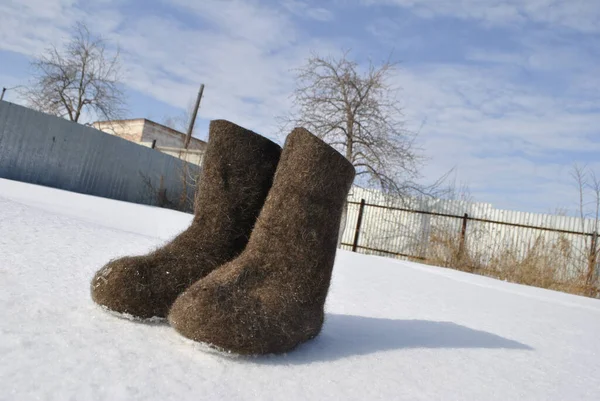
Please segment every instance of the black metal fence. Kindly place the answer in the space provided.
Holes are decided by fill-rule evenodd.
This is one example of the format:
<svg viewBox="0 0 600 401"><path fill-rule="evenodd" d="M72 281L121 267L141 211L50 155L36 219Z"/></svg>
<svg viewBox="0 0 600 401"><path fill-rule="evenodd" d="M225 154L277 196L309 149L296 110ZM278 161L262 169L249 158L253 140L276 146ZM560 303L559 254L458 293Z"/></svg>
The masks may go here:
<svg viewBox="0 0 600 401"><path fill-rule="evenodd" d="M505 269L533 264L533 257L537 257L539 263L546 263L549 269L556 269L556 280L568 280L574 277L583 277L588 284L596 281L598 276L598 234L596 230L586 232L575 229L576 220L570 217L572 229L553 228L541 223L537 225L520 222L511 222L470 216L466 213L459 215L368 203L363 198L360 202L348 201L349 212L346 231L341 244L343 248L358 252L419 261L471 271L496 269L503 263ZM590 224L580 226L585 229ZM560 263L561 271L557 270Z"/></svg>

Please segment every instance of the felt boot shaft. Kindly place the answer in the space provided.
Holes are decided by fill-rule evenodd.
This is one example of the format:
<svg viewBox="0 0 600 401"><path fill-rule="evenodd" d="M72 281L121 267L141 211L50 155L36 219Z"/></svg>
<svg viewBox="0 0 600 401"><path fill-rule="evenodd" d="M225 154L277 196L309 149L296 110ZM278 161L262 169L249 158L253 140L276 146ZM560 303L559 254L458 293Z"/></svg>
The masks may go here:
<svg viewBox="0 0 600 401"><path fill-rule="evenodd" d="M197 280L203 277L222 264L234 258L242 252L272 184L273 177L282 150L277 144L255 133L224 120L210 122L209 139L199 182L195 216L191 226L166 245L147 255L121 258L111 262L98 272L92 281L92 297L95 302L110 310L137 318L166 317L168 310L178 295Z"/></svg>
<svg viewBox="0 0 600 401"><path fill-rule="evenodd" d="M324 316L324 306L330 282L335 256L342 208L355 174L353 166L338 152L304 129L295 129L287 138L271 189L245 250L239 257L216 270L184 292L173 305L169 317L170 323L184 336L240 354L256 354L284 352L317 335L322 327Z"/></svg>

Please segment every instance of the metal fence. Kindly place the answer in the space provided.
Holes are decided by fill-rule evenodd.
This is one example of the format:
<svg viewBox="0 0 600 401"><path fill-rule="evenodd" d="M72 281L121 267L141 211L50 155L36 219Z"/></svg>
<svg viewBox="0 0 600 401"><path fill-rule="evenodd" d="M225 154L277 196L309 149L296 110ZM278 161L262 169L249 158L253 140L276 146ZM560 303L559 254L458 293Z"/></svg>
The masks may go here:
<svg viewBox="0 0 600 401"><path fill-rule="evenodd" d="M598 235L595 222L569 217L520 213L530 218L515 221L507 211L496 210L485 213L500 216L502 220L474 216L467 213L458 214L416 209L366 201L349 200L346 227L342 239L341 247L356 252L420 261L472 271L483 270L490 272L494 270L522 268L537 263L541 268L553 270L554 280L567 281L576 278L590 282L597 279L598 271Z"/></svg>
<svg viewBox="0 0 600 401"><path fill-rule="evenodd" d="M196 176L199 170L198 166L187 163L174 157L85 126L0 100L0 178L4 178L114 199L138 203L180 208L184 210L191 210L189 199L193 198L194 187L188 183L188 176Z"/></svg>

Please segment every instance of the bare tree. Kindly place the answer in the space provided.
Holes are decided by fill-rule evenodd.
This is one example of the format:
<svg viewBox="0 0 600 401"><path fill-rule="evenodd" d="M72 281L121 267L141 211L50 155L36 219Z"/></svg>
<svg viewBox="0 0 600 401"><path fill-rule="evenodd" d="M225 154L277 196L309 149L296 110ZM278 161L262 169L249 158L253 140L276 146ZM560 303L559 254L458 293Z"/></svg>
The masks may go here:
<svg viewBox="0 0 600 401"><path fill-rule="evenodd" d="M286 129L291 125L304 126L342 153L357 169L357 185L376 186L385 192L403 196L426 193L426 189L414 182L419 176L418 169L424 161L415 145L416 134L405 129L402 120L403 114L397 97L398 89L389 82L396 65L388 60L379 65L369 64L367 69L362 71L357 63L349 59L347 51L339 57L322 57L314 53L302 67L296 70L296 91L292 94L296 113L284 118Z"/></svg>
<svg viewBox="0 0 600 401"><path fill-rule="evenodd" d="M572 168L571 175L577 185L578 193L578 212L580 219L582 232L585 232L587 228L585 222L589 220L593 221L593 225L592 230L598 231L600 220L600 180L593 171L590 171L588 167L575 164ZM588 200L587 193L591 193L591 200Z"/></svg>
<svg viewBox="0 0 600 401"><path fill-rule="evenodd" d="M582 233L586 233L591 229L593 234L586 238L586 250L584 250L588 259L588 263L585 281L586 285L590 287L590 296L598 297L600 292L598 280L598 258L600 251L598 248L598 233L600 226L600 179L596 176L595 172L590 170L585 166L582 167L577 164L573 166L571 174L576 183L579 197L578 202L578 209ZM591 222L591 228L589 224L585 222Z"/></svg>
<svg viewBox="0 0 600 401"><path fill-rule="evenodd" d="M52 44L43 55L31 63L34 73L33 83L22 92L31 107L40 111L65 118L78 123L84 114L89 118L112 120L120 118L124 112L124 94L121 88L120 62L118 49L113 55L107 55L106 44L101 37L92 35L85 25L78 22L74 28L74 34L62 51Z"/></svg>

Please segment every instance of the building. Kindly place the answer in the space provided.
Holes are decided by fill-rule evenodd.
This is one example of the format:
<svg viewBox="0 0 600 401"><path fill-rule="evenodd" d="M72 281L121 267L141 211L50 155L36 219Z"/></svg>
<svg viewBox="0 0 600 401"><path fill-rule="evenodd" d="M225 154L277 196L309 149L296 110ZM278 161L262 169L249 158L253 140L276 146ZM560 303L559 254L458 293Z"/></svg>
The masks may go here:
<svg viewBox="0 0 600 401"><path fill-rule="evenodd" d="M140 119L117 120L111 121L100 121L92 124L93 127L106 133L120 137L129 141L137 143L143 146L151 147L162 152L197 165L201 165L202 159L207 145L205 141L192 137L189 144L188 149L184 149L185 134L161 124L142 118Z"/></svg>

